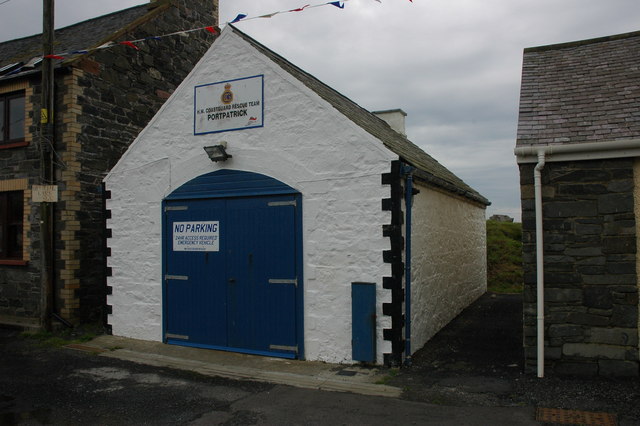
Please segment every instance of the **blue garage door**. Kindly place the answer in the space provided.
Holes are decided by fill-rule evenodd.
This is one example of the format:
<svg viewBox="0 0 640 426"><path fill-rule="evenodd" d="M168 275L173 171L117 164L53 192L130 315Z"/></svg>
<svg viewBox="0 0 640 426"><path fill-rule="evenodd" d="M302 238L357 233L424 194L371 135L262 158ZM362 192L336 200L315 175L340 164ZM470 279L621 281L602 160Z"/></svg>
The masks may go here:
<svg viewBox="0 0 640 426"><path fill-rule="evenodd" d="M164 266L165 272L164 311L165 340L169 343L293 358L301 357L302 325L300 222L300 194L278 194L293 190L280 183L267 191L263 188L250 190L246 178L260 176L269 180L273 179L251 173L224 171L208 178L225 179L223 198L189 199L184 197L190 192L186 186L172 194L164 203ZM241 181L243 197L233 197L229 191ZM202 191L204 187L200 178L186 185ZM222 193L209 184L209 196L215 196Z"/></svg>

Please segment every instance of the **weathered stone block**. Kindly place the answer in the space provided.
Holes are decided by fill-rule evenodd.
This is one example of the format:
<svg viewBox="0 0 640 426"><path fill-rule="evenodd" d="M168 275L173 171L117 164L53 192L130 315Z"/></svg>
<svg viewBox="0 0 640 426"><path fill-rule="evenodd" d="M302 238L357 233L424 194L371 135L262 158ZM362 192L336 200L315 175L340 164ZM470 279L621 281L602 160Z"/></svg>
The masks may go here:
<svg viewBox="0 0 640 426"><path fill-rule="evenodd" d="M597 375L598 371L598 364L595 362L573 362L559 361L554 364L553 369L555 373L559 375L584 376L592 376Z"/></svg>
<svg viewBox="0 0 640 426"><path fill-rule="evenodd" d="M586 343L565 343L562 348L564 357L565 356L594 359L602 359L625 360L627 348L620 346Z"/></svg>
<svg viewBox="0 0 640 426"><path fill-rule="evenodd" d="M593 266L597 265L601 266L606 264L606 258L603 256L593 256L589 257L583 258L582 259L575 261L576 265L584 265Z"/></svg>
<svg viewBox="0 0 640 426"><path fill-rule="evenodd" d="M633 305L637 306L639 302L638 296L638 292L630 292L612 291L612 298L616 304L627 305Z"/></svg>
<svg viewBox="0 0 640 426"><path fill-rule="evenodd" d="M612 194L599 195L598 199L598 212L601 214L609 214L633 211L633 197L631 193L627 193L621 194L616 193Z"/></svg>
<svg viewBox="0 0 640 426"><path fill-rule="evenodd" d="M604 235L610 236L631 235L635 235L635 221L616 221L604 224Z"/></svg>
<svg viewBox="0 0 640 426"><path fill-rule="evenodd" d="M545 300L548 302L578 302L582 300L582 290L578 289L547 288L545 290Z"/></svg>
<svg viewBox="0 0 640 426"><path fill-rule="evenodd" d="M638 306L628 305L614 305L611 320L611 325L619 327L638 327Z"/></svg>
<svg viewBox="0 0 640 426"><path fill-rule="evenodd" d="M603 227L600 225L592 225L580 224L576 224L575 229L575 233L579 235L594 235L592 234L600 235L602 232Z"/></svg>
<svg viewBox="0 0 640 426"><path fill-rule="evenodd" d="M635 236L626 236L612 237L608 236L604 237L602 241L603 245L602 251L606 254L615 254L634 253L636 248L636 241Z"/></svg>
<svg viewBox="0 0 640 426"><path fill-rule="evenodd" d="M577 266L576 270L579 274L584 275L598 275L603 274L606 272L606 268L601 265L597 265L599 266Z"/></svg>
<svg viewBox="0 0 640 426"><path fill-rule="evenodd" d="M589 285L631 285L636 282L636 276L631 274L627 274L613 275L605 274L607 275L586 275L582 276L584 284Z"/></svg>
<svg viewBox="0 0 640 426"><path fill-rule="evenodd" d="M569 256L584 257L588 256L591 257L598 257L602 255L602 249L599 247L579 247L575 248L568 248L564 253Z"/></svg>
<svg viewBox="0 0 640 426"><path fill-rule="evenodd" d="M584 305L590 307L604 309L608 309L612 307L613 300L612 295L610 289L606 287L592 286L588 286L583 289L584 297Z"/></svg>
<svg viewBox="0 0 640 426"><path fill-rule="evenodd" d="M582 336L584 332L582 327L578 325L564 324L556 324L550 326L548 332L549 337L564 337L571 336L573 337L578 336Z"/></svg>
<svg viewBox="0 0 640 426"><path fill-rule="evenodd" d="M582 325L587 326L605 326L609 325L610 321L609 317L605 316L591 314L579 312L575 312L573 313L567 314L567 320L569 323Z"/></svg>
<svg viewBox="0 0 640 426"><path fill-rule="evenodd" d="M559 285L578 284L582 282L582 278L579 274L575 273L567 273L550 271L546 271L545 276L545 282L550 285L558 284Z"/></svg>
<svg viewBox="0 0 640 426"><path fill-rule="evenodd" d="M598 373L600 376L615 377L637 377L639 374L639 366L638 362L634 361L603 360L599 360L598 363L599 369Z"/></svg>
<svg viewBox="0 0 640 426"><path fill-rule="evenodd" d="M603 328L595 327L588 330L587 335L587 342L592 343L605 344L636 347L638 344L638 331L634 328Z"/></svg>
<svg viewBox="0 0 640 426"><path fill-rule="evenodd" d="M608 273L613 274L636 274L636 267L635 263L631 262L617 262L615 263L609 263L606 268Z"/></svg>
<svg viewBox="0 0 640 426"><path fill-rule="evenodd" d="M566 184L562 184L558 185L558 195L568 195L603 194L607 193L607 187L603 184L599 183L585 184L581 184L570 183Z"/></svg>
<svg viewBox="0 0 640 426"><path fill-rule="evenodd" d="M544 205L543 209L545 217L550 218L559 218L576 217L595 216L598 212L598 204L596 201L588 200L585 201L581 200L573 201L560 202L554 201L548 202Z"/></svg>
<svg viewBox="0 0 640 426"><path fill-rule="evenodd" d="M558 360L562 358L562 349L559 347L546 347L544 352L544 356L545 360Z"/></svg>

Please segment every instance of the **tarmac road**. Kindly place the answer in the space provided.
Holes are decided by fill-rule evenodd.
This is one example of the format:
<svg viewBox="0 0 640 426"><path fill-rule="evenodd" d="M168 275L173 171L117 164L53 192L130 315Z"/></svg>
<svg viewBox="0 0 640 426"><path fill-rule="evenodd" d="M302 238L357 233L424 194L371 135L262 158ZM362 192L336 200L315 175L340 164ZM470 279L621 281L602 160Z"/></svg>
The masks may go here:
<svg viewBox="0 0 640 426"><path fill-rule="evenodd" d="M23 338L15 331L0 330L0 425L25 424L85 425L90 424L108 425L173 424L202 425L384 425L412 424L429 425L478 425L495 424L528 425L535 424L531 407L506 408L484 407L447 407L386 397L365 396L348 393L303 389L288 386L208 377L194 373L148 366L63 348L43 347L38 341Z"/></svg>
<svg viewBox="0 0 640 426"><path fill-rule="evenodd" d="M111 356L98 356L85 352L56 347L44 347L36 340L23 338L19 332L0 329L0 425L78 424L121 425L138 424L251 425L535 425L536 408L579 410L583 412L604 412L616 415L618 426L640 425L640 381L637 377L626 379L547 377L542 380L522 372L521 326L522 314L520 296L486 294L468 308L415 354L412 367L388 371L387 386L394 386L404 391L401 398L372 396L343 392L335 392L208 376L189 371L135 363ZM154 345L143 346L138 350L142 356ZM301 362L297 367L305 369L306 362ZM122 349L107 353L117 355Z"/></svg>

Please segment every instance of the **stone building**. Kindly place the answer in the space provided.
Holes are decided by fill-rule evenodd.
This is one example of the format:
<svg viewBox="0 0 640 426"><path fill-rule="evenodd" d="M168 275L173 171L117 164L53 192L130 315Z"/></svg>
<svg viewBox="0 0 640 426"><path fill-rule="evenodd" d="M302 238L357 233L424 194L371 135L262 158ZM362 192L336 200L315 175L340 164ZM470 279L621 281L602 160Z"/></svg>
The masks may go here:
<svg viewBox="0 0 640 426"><path fill-rule="evenodd" d="M404 111L392 110L372 114L229 24L200 62L142 132L105 179L110 234L109 321L114 335L184 345L282 357L349 363L360 361L391 364L400 364L464 308L486 291L486 255L485 212L488 201L404 136Z"/></svg>
<svg viewBox="0 0 640 426"><path fill-rule="evenodd" d="M616 376L638 376L638 299L637 250L640 180L640 32L590 40L525 49L516 154L520 170L524 249L525 284L524 299L524 343L527 369L543 374L545 365L556 373Z"/></svg>
<svg viewBox="0 0 640 426"><path fill-rule="evenodd" d="M208 48L215 37L210 31L190 32L187 37L176 36L159 39L153 37L179 31L217 25L218 0L158 0L59 29L55 33L55 52L66 52L64 59L55 60L54 140L46 141L39 137L42 41L41 34L0 43L0 180L0 323L36 326L41 312L39 207L32 200L32 185L41 183L39 156L39 145L45 143L54 151L54 174L58 189L58 201L54 207L54 230L53 315L70 322L99 320L103 314L106 297L106 259L104 203L100 181ZM132 46L118 43L151 37Z"/></svg>

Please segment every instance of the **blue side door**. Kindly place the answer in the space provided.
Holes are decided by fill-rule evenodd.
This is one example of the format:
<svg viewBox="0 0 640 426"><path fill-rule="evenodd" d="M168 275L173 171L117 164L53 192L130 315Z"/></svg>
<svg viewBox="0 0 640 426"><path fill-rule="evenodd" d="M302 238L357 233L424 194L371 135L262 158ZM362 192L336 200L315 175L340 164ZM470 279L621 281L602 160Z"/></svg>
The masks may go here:
<svg viewBox="0 0 640 426"><path fill-rule="evenodd" d="M165 204L165 277L165 311L165 338L172 343L192 343L211 346L227 346L227 310L226 250L224 234L226 230L226 200L175 201ZM218 222L219 246L210 248L195 244L191 247L187 244L192 240L186 240L183 246L179 237L193 235L199 237L204 232L188 232L200 223Z"/></svg>
<svg viewBox="0 0 640 426"><path fill-rule="evenodd" d="M285 353L293 355L297 352L296 339L296 294L297 290L295 216L296 196L279 196L232 200L228 207L228 215L234 219L229 222L227 249L228 261L227 272L231 282L228 289L228 326L229 346L236 348L245 348L261 352Z"/></svg>
<svg viewBox="0 0 640 426"><path fill-rule="evenodd" d="M299 249L298 220L299 194L204 200L178 200L165 202L165 340L170 343L221 349L294 358L298 356L299 312L300 298L298 281ZM204 238L211 238L218 236L217 245L209 246L197 242ZM192 235L185 231L188 226L197 231ZM183 247L175 244L180 241L185 241Z"/></svg>

